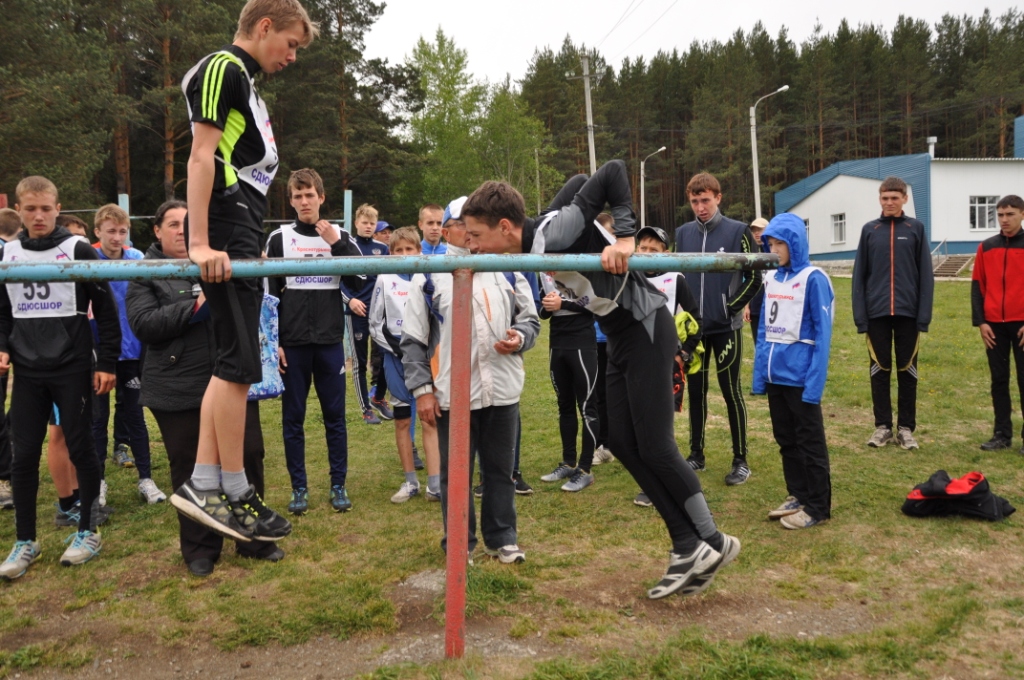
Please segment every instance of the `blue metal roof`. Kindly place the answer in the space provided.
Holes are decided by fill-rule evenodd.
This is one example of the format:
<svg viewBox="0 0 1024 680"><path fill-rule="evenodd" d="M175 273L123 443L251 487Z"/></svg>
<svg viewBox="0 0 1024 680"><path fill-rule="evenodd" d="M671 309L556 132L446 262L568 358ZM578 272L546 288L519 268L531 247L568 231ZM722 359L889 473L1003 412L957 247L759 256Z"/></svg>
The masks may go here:
<svg viewBox="0 0 1024 680"><path fill-rule="evenodd" d="M916 216L926 227L927 238L931 239L930 202L930 157L928 153L838 162L776 193L774 197L777 214L787 212L831 180L841 175L881 180L889 176L899 176L912 187Z"/></svg>

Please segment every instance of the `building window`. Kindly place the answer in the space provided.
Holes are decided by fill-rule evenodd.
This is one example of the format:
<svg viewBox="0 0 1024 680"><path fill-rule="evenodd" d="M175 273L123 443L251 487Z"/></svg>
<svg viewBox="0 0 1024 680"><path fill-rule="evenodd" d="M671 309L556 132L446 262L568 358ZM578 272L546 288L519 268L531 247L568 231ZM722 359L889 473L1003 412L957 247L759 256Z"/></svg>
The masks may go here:
<svg viewBox="0 0 1024 680"><path fill-rule="evenodd" d="M833 244L842 244L846 242L845 234L846 220L845 213L841 214L835 214L831 215L833 231Z"/></svg>
<svg viewBox="0 0 1024 680"><path fill-rule="evenodd" d="M973 230L996 230L998 226L996 215L996 205L1000 196L970 196L970 228Z"/></svg>
<svg viewBox="0 0 1024 680"><path fill-rule="evenodd" d="M810 220L808 219L803 219L803 222L805 226L805 233L808 243L810 242Z"/></svg>

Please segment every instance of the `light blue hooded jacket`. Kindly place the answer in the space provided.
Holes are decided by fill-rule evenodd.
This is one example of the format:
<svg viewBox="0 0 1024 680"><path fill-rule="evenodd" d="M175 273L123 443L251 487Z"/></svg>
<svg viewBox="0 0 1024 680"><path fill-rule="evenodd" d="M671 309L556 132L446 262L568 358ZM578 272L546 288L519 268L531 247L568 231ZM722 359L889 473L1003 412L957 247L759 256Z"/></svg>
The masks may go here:
<svg viewBox="0 0 1024 680"><path fill-rule="evenodd" d="M812 272L807 281L800 338L814 340L814 345L803 342L784 344L765 341L765 324L768 318L766 297L762 305L753 377L753 393L765 394L767 383L804 388L802 398L805 403L820 404L826 381L833 325L834 294L827 276L820 272ZM770 237L786 242L790 253L790 264L767 274L766 279L773 276L777 282L786 281L810 265L805 225L802 219L792 213L784 213L773 218L763 233L762 240L766 247Z"/></svg>

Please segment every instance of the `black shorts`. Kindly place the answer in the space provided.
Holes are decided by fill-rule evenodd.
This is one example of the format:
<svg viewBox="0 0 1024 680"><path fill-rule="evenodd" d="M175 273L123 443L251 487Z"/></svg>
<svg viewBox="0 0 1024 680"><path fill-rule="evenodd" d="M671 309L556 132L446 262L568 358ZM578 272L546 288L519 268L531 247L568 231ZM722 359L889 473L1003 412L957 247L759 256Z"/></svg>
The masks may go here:
<svg viewBox="0 0 1024 680"><path fill-rule="evenodd" d="M259 342L259 324L263 293L260 278L234 278L222 283L200 282L211 315L216 351L213 375L225 381L242 384L259 383L262 379L262 366ZM265 234L247 226L212 222L208 225L210 248L227 252L231 259L260 259L265 243Z"/></svg>

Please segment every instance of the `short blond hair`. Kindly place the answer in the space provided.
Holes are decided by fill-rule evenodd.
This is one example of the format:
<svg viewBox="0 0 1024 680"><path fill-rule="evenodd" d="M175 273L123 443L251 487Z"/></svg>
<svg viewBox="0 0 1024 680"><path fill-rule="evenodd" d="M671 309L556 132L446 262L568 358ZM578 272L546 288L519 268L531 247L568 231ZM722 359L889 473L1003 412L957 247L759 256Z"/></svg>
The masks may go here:
<svg viewBox="0 0 1024 680"><path fill-rule="evenodd" d="M97 210L94 217L94 228L99 229L101 224L107 221L112 221L117 225L130 225L130 220L128 214L116 204L106 204Z"/></svg>
<svg viewBox="0 0 1024 680"><path fill-rule="evenodd" d="M0 238L7 240L14 236L22 228L22 221L20 215L12 209L8 208L4 208L0 210Z"/></svg>
<svg viewBox="0 0 1024 680"><path fill-rule="evenodd" d="M260 20L266 18L271 20L272 26L275 31L282 31L297 23L301 23L304 31L304 38L300 46L307 47L319 34L319 25L311 20L307 12L298 0L248 0L240 14L235 36L235 40L250 38Z"/></svg>
<svg viewBox="0 0 1024 680"><path fill-rule="evenodd" d="M20 202L23 195L29 193L48 193L53 195L55 202L59 202L59 196L57 188L53 182L46 178L41 176L29 176L22 179L17 185L15 191L16 200Z"/></svg>
<svg viewBox="0 0 1024 680"><path fill-rule="evenodd" d="M356 210L354 219L357 220L364 217L374 222L378 221L379 214L376 208L368 204L361 204Z"/></svg>
<svg viewBox="0 0 1024 680"><path fill-rule="evenodd" d="M414 227L408 226L397 229L391 234L389 242L389 249L394 250L400 242L405 242L412 244L418 252L422 250L422 245L418 229Z"/></svg>

